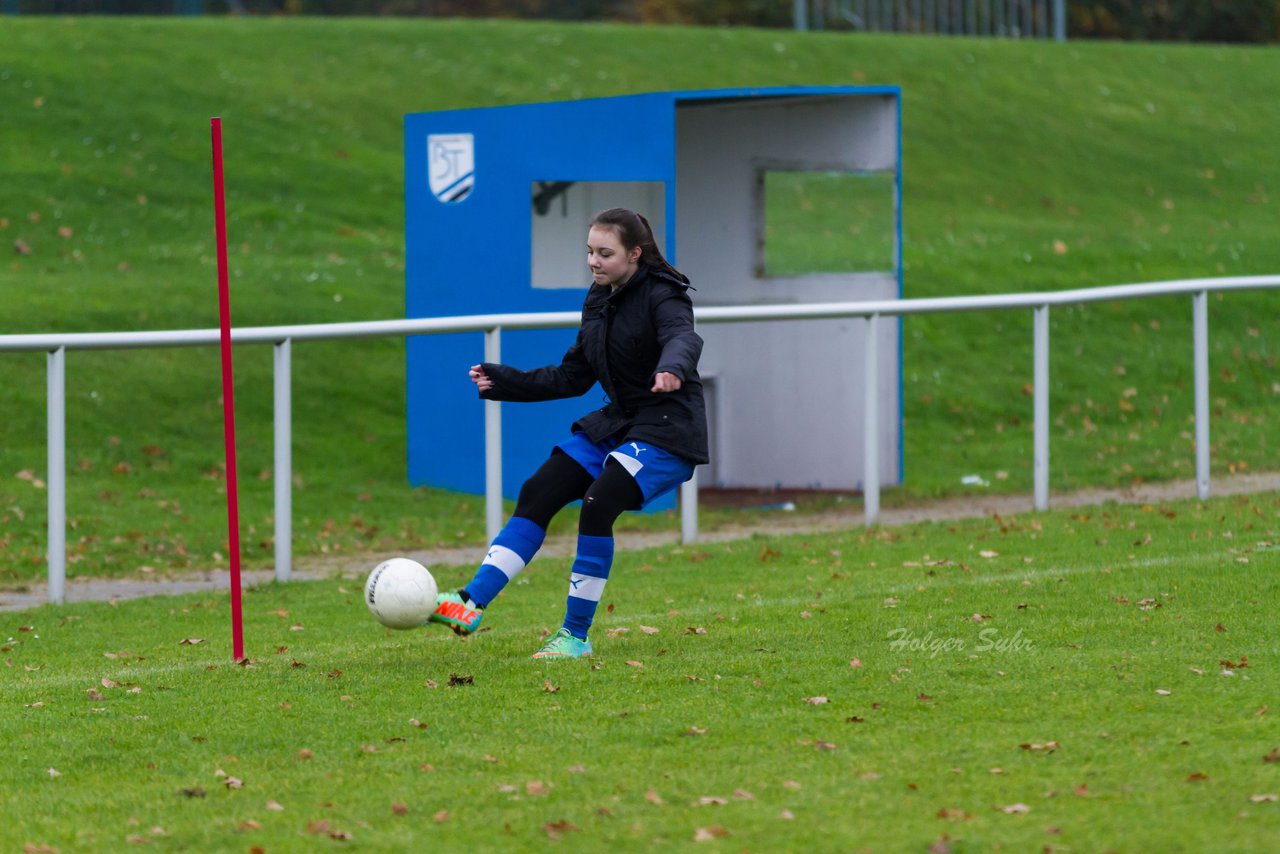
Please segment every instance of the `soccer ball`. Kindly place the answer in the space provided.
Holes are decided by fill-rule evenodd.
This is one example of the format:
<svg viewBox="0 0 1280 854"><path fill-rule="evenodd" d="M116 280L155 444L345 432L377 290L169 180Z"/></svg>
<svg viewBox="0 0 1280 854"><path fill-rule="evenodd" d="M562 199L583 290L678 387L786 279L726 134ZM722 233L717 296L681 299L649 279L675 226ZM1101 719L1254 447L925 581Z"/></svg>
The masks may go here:
<svg viewBox="0 0 1280 854"><path fill-rule="evenodd" d="M372 615L382 624L393 629L408 629L422 625L435 610L438 590L437 582L429 571L421 564L411 559L398 557L383 561L372 570L365 585L365 602Z"/></svg>

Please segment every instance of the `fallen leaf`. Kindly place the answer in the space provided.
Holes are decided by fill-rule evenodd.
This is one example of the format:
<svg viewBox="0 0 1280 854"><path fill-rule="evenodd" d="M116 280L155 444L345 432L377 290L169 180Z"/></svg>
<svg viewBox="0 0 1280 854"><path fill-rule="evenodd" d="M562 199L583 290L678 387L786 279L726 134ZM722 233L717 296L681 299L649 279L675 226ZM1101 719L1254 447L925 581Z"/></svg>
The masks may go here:
<svg viewBox="0 0 1280 854"><path fill-rule="evenodd" d="M937 815L939 819L954 821L961 821L968 820L973 817L964 810L957 808L943 808L938 810Z"/></svg>
<svg viewBox="0 0 1280 854"><path fill-rule="evenodd" d="M538 780L532 780L527 782L525 788L527 794L531 796L542 797L549 795L550 789L548 785L542 781Z"/></svg>
<svg viewBox="0 0 1280 854"><path fill-rule="evenodd" d="M639 628L640 631L645 634L651 635L659 633L659 629L655 627L650 626L640 625Z"/></svg>
<svg viewBox="0 0 1280 854"><path fill-rule="evenodd" d="M548 837L552 840L559 840L564 833L578 831L579 828L564 818L557 821L545 824L543 828Z"/></svg>
<svg viewBox="0 0 1280 854"><path fill-rule="evenodd" d="M790 809L784 809L780 812L779 817L784 820L795 820L795 815Z"/></svg>
<svg viewBox="0 0 1280 854"><path fill-rule="evenodd" d="M186 638L180 641L178 645L197 645L205 642L205 639L201 638L196 638Z"/></svg>
<svg viewBox="0 0 1280 854"><path fill-rule="evenodd" d="M826 704L831 701L825 696L814 696L810 697L804 698L804 702L808 704L817 705Z"/></svg>
<svg viewBox="0 0 1280 854"><path fill-rule="evenodd" d="M952 854L952 849L950 845L951 838L948 834L944 833L939 838L929 845L927 850L928 854Z"/></svg>
<svg viewBox="0 0 1280 854"><path fill-rule="evenodd" d="M241 789L243 786L243 781L233 776L229 776L224 780L224 785L229 789Z"/></svg>
<svg viewBox="0 0 1280 854"><path fill-rule="evenodd" d="M695 842L703 842L712 841L729 835L729 831L719 825L715 825L707 828L696 828L693 838Z"/></svg>
<svg viewBox="0 0 1280 854"><path fill-rule="evenodd" d="M686 629L686 633L689 634L700 635L707 634L707 630L705 628L698 626L691 626Z"/></svg>
<svg viewBox="0 0 1280 854"><path fill-rule="evenodd" d="M391 806L391 812L395 815L403 815L407 814L409 810L407 805L401 802L394 802Z"/></svg>
<svg viewBox="0 0 1280 854"><path fill-rule="evenodd" d="M1042 744L1038 743L1026 743L1019 745L1021 749L1033 751L1042 751L1051 753L1058 749L1060 745L1055 741L1050 741Z"/></svg>
<svg viewBox="0 0 1280 854"><path fill-rule="evenodd" d="M474 676L470 675L463 675L455 673L451 673L449 679L448 686L452 687L464 685L470 685L474 684Z"/></svg>
<svg viewBox="0 0 1280 854"><path fill-rule="evenodd" d="M265 803L265 808L270 811L283 811L284 807L278 801L270 800Z"/></svg>
<svg viewBox="0 0 1280 854"><path fill-rule="evenodd" d="M852 658L849 663L850 668L854 668L855 669L864 667L862 661L858 658Z"/></svg>
<svg viewBox="0 0 1280 854"><path fill-rule="evenodd" d="M632 667L639 668L643 668L643 662L636 660L626 660L624 663Z"/></svg>
<svg viewBox="0 0 1280 854"><path fill-rule="evenodd" d="M62 776L62 773L51 767L46 770L46 772L50 778L56 778Z"/></svg>
<svg viewBox="0 0 1280 854"><path fill-rule="evenodd" d="M699 736L707 734L707 729L695 726L691 726L682 733L687 736Z"/></svg>
<svg viewBox="0 0 1280 854"><path fill-rule="evenodd" d="M646 791L644 798L648 803L658 805L664 804L665 802L661 796L655 790L651 789Z"/></svg>
<svg viewBox="0 0 1280 854"><path fill-rule="evenodd" d="M560 689L559 687L552 684L549 679L544 679L544 691L548 693L557 693Z"/></svg>
<svg viewBox="0 0 1280 854"><path fill-rule="evenodd" d="M448 821L450 815L447 810L441 810L433 814L433 821L439 824Z"/></svg>
<svg viewBox="0 0 1280 854"><path fill-rule="evenodd" d="M1262 761L1265 763L1273 763L1280 762L1280 748L1273 747L1269 753L1263 756Z"/></svg>
<svg viewBox="0 0 1280 854"><path fill-rule="evenodd" d="M1265 794L1255 794L1250 796L1250 801L1256 803L1273 802L1277 802L1280 798L1277 794L1271 793Z"/></svg>
<svg viewBox="0 0 1280 854"><path fill-rule="evenodd" d="M1186 782L1197 782L1209 780L1209 777L1207 773L1197 771L1192 773L1186 778Z"/></svg>
<svg viewBox="0 0 1280 854"><path fill-rule="evenodd" d="M298 751L295 755L296 760L310 760L313 756L313 752L309 749L303 748Z"/></svg>
<svg viewBox="0 0 1280 854"><path fill-rule="evenodd" d="M1021 814L1030 812L1030 807L1023 803L1016 803L998 808L1006 814Z"/></svg>

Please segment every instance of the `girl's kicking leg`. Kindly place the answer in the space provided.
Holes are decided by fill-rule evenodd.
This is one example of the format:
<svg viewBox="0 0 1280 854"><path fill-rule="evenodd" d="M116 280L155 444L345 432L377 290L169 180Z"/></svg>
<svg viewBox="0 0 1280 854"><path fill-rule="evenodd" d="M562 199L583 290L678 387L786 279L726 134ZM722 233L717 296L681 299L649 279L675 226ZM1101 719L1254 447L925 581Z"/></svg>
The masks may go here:
<svg viewBox="0 0 1280 854"><path fill-rule="evenodd" d="M472 580L460 591L441 594L431 621L447 623L458 634L469 634L478 628L485 608L530 561L543 543L547 527L554 515L570 503L583 497L593 483L590 474L569 456L556 450L522 487L514 514L495 539Z"/></svg>

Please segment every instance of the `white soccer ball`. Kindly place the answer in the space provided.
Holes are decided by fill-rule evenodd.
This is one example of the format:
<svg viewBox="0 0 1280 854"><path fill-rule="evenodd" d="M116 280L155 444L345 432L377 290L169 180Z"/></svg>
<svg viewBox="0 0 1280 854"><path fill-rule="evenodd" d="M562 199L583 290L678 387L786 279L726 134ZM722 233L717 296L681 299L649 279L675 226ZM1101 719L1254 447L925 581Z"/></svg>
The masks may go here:
<svg viewBox="0 0 1280 854"><path fill-rule="evenodd" d="M409 629L422 625L435 610L438 591L438 585L431 573L421 564L411 559L399 557L386 560L372 570L365 585L365 601L369 610L380 623L392 629Z"/></svg>

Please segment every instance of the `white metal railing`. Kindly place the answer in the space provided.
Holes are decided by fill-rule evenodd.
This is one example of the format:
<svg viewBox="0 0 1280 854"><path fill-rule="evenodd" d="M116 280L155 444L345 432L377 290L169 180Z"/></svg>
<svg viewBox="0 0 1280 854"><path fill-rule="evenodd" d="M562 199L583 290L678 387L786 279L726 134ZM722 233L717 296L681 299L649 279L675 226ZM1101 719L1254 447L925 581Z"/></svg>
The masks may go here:
<svg viewBox="0 0 1280 854"><path fill-rule="evenodd" d="M1280 288L1280 275L1184 280L1021 294L814 304L705 307L694 310L699 323L821 319L860 317L865 320L864 522L871 526L879 520L879 496L877 320L916 314L1029 308L1033 310L1034 362L1034 508L1041 511L1048 508L1049 458L1049 310L1052 306L1189 294L1193 303L1193 358L1197 495L1202 499L1209 495L1208 292ZM576 327L581 319L578 311L534 314L500 314L326 324L241 328L230 331L233 344L274 344L275 571L277 580L288 580L292 570L291 487L291 342L469 332L484 332L486 361L499 362L501 331ZM51 602L62 603L65 590L66 467L65 462L65 374L67 350L139 349L219 345L220 329L135 332L0 335L0 351L48 352L48 594ZM485 401L486 529L491 540L502 525L501 427L499 402ZM697 476L681 488L682 538L688 543L697 537Z"/></svg>

